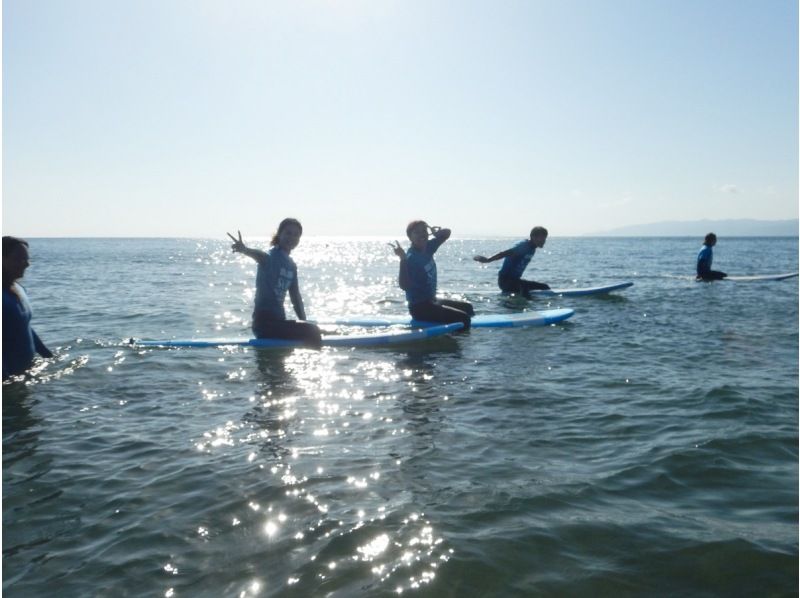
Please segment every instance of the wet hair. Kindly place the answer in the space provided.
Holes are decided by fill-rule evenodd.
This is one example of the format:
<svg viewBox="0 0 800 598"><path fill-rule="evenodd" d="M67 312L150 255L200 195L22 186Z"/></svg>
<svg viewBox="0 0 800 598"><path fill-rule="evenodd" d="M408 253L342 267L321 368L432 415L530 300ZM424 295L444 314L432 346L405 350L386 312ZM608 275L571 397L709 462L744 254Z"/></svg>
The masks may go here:
<svg viewBox="0 0 800 598"><path fill-rule="evenodd" d="M295 225L299 228L301 235L303 230L301 224L298 219L292 218L286 218L280 222L277 232L273 236L271 242L271 246L277 246L279 243L279 237L281 233L287 226L291 225Z"/></svg>
<svg viewBox="0 0 800 598"><path fill-rule="evenodd" d="M28 244L25 240L11 236L2 236L2 255L4 258L10 255L13 251L19 247L23 247L28 248Z"/></svg>
<svg viewBox="0 0 800 598"><path fill-rule="evenodd" d="M410 240L411 231L415 228L421 225L426 227L426 232L428 226L426 222L422 220L415 220L410 222L407 226L406 231L407 236Z"/></svg>
<svg viewBox="0 0 800 598"><path fill-rule="evenodd" d="M540 226L536 226L530 230L530 237L533 238L534 236L541 235L548 236L548 232L546 228Z"/></svg>
<svg viewBox="0 0 800 598"><path fill-rule="evenodd" d="M716 242L717 238L715 234L713 233L709 233L705 236L704 243L707 245Z"/></svg>

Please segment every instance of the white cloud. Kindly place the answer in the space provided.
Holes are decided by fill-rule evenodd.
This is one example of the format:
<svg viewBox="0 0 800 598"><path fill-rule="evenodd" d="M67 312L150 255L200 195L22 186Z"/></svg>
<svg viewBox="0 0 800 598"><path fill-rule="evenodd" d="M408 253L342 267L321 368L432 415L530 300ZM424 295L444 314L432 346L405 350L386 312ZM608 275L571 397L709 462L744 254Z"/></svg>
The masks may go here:
<svg viewBox="0 0 800 598"><path fill-rule="evenodd" d="M734 184L724 184L719 186L718 186L716 190L721 193L726 193L735 194L740 192L740 189Z"/></svg>
<svg viewBox="0 0 800 598"><path fill-rule="evenodd" d="M599 204L601 208L606 209L616 208L624 206L629 204L634 201L632 197L628 195L623 196L623 197L616 200L612 200L607 202L603 202Z"/></svg>

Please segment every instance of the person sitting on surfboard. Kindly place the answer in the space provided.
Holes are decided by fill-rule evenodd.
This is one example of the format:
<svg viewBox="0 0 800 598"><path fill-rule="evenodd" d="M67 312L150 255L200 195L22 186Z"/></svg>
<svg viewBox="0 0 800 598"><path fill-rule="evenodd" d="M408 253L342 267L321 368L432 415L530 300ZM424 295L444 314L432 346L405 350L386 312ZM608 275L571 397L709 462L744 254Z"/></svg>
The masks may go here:
<svg viewBox="0 0 800 598"><path fill-rule="evenodd" d="M12 376L22 374L31 367L36 353L46 358L54 357L52 353L44 344L30 325L32 315L31 308L23 287L16 281L22 277L29 264L28 243L21 239L10 236L2 236L2 268L3 322L2 363L2 376L4 380Z"/></svg>
<svg viewBox="0 0 800 598"><path fill-rule="evenodd" d="M241 232L238 230L238 239L227 233L233 241L232 250L248 256L257 262L255 305L253 316L252 329L256 338L269 338L299 340L317 348L321 346L321 333L316 325L307 321L303 301L300 293L296 265L289 255L299 243L302 232L302 227L299 221L293 218L287 218L282 221L271 241L272 248L268 252L246 247L242 240ZM287 290L299 321L287 320L284 305Z"/></svg>
<svg viewBox="0 0 800 598"><path fill-rule="evenodd" d="M529 290L546 290L550 289L549 285L533 281L521 279L523 274L537 248L544 247L548 234L547 228L536 226L531 230L529 239L521 241L512 247L488 258L477 254L473 259L481 263L486 263L505 258L498 275L498 286L504 292L521 294L524 298L529 298Z"/></svg>
<svg viewBox="0 0 800 598"><path fill-rule="evenodd" d="M463 322L465 330L469 328L474 309L470 303L452 300L436 299L437 281L437 268L433 256L438 249L451 235L451 230L438 227L429 227L425 221L415 220L408 225L406 231L411 244L408 250L404 251L397 240L394 245L389 244L400 259L399 278L399 285L405 292L410 314L416 320L441 323Z"/></svg>
<svg viewBox="0 0 800 598"><path fill-rule="evenodd" d="M717 239L715 233L708 233L705 237L703 245L697 257L697 280L709 281L720 280L726 277L727 273L711 270L713 259L713 252L712 248L716 245Z"/></svg>

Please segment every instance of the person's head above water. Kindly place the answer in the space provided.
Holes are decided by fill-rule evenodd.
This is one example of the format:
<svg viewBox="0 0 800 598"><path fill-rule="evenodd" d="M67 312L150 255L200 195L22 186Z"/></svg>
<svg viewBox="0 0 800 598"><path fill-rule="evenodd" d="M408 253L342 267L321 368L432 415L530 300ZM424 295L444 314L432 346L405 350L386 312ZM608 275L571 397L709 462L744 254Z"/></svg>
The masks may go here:
<svg viewBox="0 0 800 598"><path fill-rule="evenodd" d="M539 226L537 226L530 230L530 240L534 245L534 246L539 248L543 247L545 243L548 236L548 232L546 228Z"/></svg>
<svg viewBox="0 0 800 598"><path fill-rule="evenodd" d="M296 218L286 218L280 222L277 232L272 236L271 245L279 247L288 253L297 246L302 235L302 225Z"/></svg>
<svg viewBox="0 0 800 598"><path fill-rule="evenodd" d="M18 279L23 277L25 271L29 265L28 243L24 240L11 236L3 236L2 241L2 254L3 262L2 269L3 286L9 286Z"/></svg>
<svg viewBox="0 0 800 598"><path fill-rule="evenodd" d="M705 245L710 247L715 245L717 241L717 236L713 233L709 233L705 236L704 243Z"/></svg>
<svg viewBox="0 0 800 598"><path fill-rule="evenodd" d="M429 225L424 221L420 220L416 220L409 223L406 230L407 236L415 248L420 249L424 249L429 236Z"/></svg>

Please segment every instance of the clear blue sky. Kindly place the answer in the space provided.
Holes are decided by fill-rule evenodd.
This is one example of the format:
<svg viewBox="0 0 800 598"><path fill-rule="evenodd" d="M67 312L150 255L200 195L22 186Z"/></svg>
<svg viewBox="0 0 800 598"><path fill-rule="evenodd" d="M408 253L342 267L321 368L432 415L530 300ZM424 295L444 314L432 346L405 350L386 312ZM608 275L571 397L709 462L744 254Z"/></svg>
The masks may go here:
<svg viewBox="0 0 800 598"><path fill-rule="evenodd" d="M452 228L455 235L523 235L535 224L547 225L553 235L581 234L645 222L710 218L797 218L798 212L798 12L795 0L522 0L518 1L244 0L3 0L3 233L25 236L219 236L238 227L248 236L268 235L284 215L299 217L310 235L365 234L400 236L410 218Z"/></svg>

